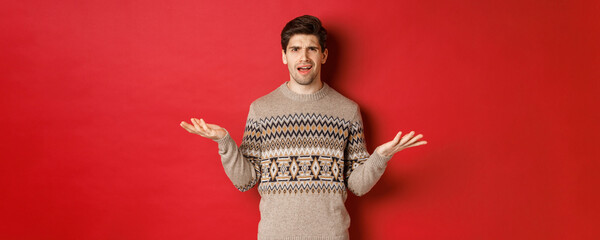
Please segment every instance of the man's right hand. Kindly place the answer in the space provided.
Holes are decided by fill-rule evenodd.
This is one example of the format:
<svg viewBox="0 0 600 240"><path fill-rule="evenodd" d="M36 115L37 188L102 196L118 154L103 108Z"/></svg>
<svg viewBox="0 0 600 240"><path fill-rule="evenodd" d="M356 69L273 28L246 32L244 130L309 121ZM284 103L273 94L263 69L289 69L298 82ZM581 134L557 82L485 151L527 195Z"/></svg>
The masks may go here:
<svg viewBox="0 0 600 240"><path fill-rule="evenodd" d="M191 118L192 125L184 121L180 122L180 126L186 130L191 133L200 135L200 136L215 140L221 139L225 137L227 133L225 129L217 125L211 124L206 124L203 119Z"/></svg>

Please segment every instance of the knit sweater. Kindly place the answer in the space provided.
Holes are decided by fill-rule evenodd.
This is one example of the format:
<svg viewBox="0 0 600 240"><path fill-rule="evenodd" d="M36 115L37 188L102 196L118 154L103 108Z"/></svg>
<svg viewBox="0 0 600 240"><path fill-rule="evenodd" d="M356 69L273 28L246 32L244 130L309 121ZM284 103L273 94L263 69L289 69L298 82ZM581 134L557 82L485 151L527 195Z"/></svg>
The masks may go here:
<svg viewBox="0 0 600 240"><path fill-rule="evenodd" d="M367 151L364 138L362 121L358 105L331 88L325 82L321 89L311 94L299 94L292 91L284 83L274 91L256 100L251 104L241 145L238 147L228 133L224 138L216 140L225 172L236 188L243 192L248 190L258 183L258 191L261 197L259 209L261 217L258 227L258 239L349 239L348 230L350 223L350 218L344 204L347 197L347 189L360 197L373 187L383 173L390 157L384 157L374 152L371 156Z"/></svg>

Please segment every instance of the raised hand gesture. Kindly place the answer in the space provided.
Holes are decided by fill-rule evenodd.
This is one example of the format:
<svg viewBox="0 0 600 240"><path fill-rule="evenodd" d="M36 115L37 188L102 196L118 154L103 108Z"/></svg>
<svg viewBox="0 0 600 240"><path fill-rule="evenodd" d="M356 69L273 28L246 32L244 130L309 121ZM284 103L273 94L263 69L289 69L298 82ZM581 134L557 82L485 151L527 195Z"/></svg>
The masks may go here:
<svg viewBox="0 0 600 240"><path fill-rule="evenodd" d="M416 141L424 137L420 134L414 137L415 132L411 130L411 132L401 137L402 132L398 132L395 138L391 141L383 144L379 146L376 150L378 154L387 157L392 156L396 153L404 149L421 145L428 143L425 141Z"/></svg>
<svg viewBox="0 0 600 240"><path fill-rule="evenodd" d="M192 125L184 121L180 122L180 126L186 130L191 133L196 134L209 139L216 140L221 139L226 136L227 133L225 129L217 125L213 124L208 124L202 119L191 118Z"/></svg>

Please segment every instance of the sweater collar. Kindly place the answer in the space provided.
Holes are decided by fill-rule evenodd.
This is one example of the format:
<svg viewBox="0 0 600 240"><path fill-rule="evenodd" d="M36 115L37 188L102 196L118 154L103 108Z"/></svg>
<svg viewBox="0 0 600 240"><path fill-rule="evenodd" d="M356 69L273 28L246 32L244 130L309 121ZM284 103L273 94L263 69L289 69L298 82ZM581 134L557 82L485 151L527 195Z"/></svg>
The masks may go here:
<svg viewBox="0 0 600 240"><path fill-rule="evenodd" d="M301 94L294 92L287 87L287 82L284 82L279 88L279 89L283 94L285 96L293 100L298 101L313 101L318 100L326 96L330 89L330 88L324 81L322 88L317 91L317 92L309 94Z"/></svg>

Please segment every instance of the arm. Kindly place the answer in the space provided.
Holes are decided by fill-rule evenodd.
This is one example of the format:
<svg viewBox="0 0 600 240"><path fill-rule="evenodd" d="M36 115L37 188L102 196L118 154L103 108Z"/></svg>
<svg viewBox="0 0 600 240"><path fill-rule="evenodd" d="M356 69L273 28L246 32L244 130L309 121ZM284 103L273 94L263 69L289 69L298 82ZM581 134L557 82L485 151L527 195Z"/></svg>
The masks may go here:
<svg viewBox="0 0 600 240"><path fill-rule="evenodd" d="M346 150L347 154L346 158L349 164L347 167L346 174L348 187L356 196L361 196L367 193L377 182L384 172L388 162L396 152L406 148L425 144L428 142L422 141L417 142L418 139L423 138L420 134L414 137L414 131L401 138L401 132L399 132L393 140L377 147L373 154L369 155L366 149L363 132L363 126L359 110L351 127L350 132L349 142Z"/></svg>
<svg viewBox="0 0 600 240"><path fill-rule="evenodd" d="M189 132L211 139L218 143L219 154L221 155L221 159L225 172L236 188L241 191L246 191L253 187L260 177L259 159L260 155L260 135L259 124L254 118L252 108L251 108L246 125L242 143L239 148L235 142L225 129L213 124L207 124L201 119L192 118L193 126L182 121L181 126Z"/></svg>

